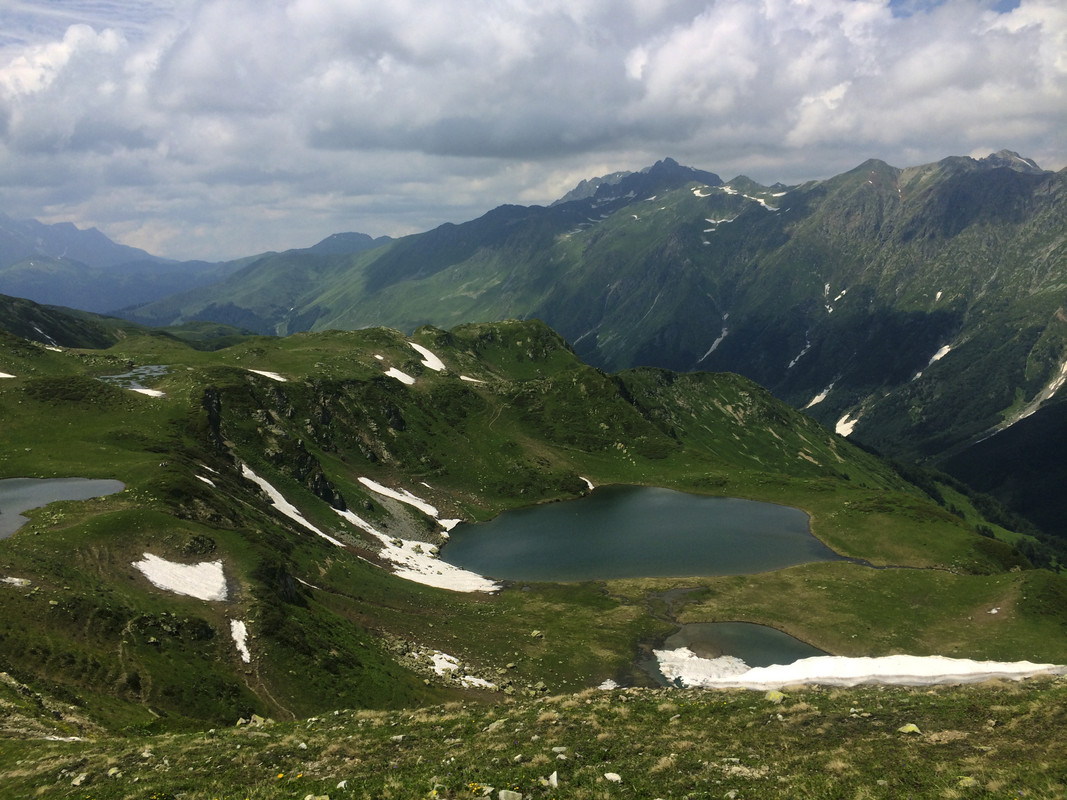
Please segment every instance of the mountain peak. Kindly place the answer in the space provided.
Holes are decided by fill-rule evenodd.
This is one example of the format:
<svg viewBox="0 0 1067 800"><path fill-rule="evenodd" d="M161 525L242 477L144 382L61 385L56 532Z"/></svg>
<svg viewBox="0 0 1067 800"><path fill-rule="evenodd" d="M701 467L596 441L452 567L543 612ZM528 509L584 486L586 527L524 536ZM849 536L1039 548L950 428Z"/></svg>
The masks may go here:
<svg viewBox="0 0 1067 800"><path fill-rule="evenodd" d="M1006 167L1015 171L1027 174L1043 174L1044 170L1033 160L1022 156L1016 152L1007 149L1003 149L980 160L980 163L990 168Z"/></svg>

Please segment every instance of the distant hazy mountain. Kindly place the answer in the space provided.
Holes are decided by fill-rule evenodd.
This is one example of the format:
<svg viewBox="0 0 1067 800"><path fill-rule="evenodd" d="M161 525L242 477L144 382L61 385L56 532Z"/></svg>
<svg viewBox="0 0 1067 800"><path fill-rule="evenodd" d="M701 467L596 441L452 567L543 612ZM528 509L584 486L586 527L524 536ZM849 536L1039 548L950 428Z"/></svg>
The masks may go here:
<svg viewBox="0 0 1067 800"><path fill-rule="evenodd" d="M44 224L35 220L15 220L0 213L0 293L30 299L38 302L97 312L108 312L132 305L138 305L198 286L204 286L220 279L241 265L241 261L218 264L198 261L178 262L154 256L140 249L115 243L95 228L82 230L70 223Z"/></svg>

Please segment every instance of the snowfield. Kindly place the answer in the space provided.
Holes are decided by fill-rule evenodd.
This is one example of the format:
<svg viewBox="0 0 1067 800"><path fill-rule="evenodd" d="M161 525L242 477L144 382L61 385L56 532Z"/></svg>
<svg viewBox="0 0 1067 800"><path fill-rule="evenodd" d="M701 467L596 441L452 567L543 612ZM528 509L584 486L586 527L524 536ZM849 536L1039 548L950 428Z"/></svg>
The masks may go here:
<svg viewBox="0 0 1067 800"><path fill-rule="evenodd" d="M268 495L277 509L283 514L307 529L339 547L345 547L344 543L317 528L304 518L300 511L287 501L282 494L269 483L257 475L246 465L242 465L242 475L259 485Z"/></svg>
<svg viewBox="0 0 1067 800"><path fill-rule="evenodd" d="M1028 661L1012 662L977 661L936 656L925 657L902 655L873 658L864 657L856 658L825 656L802 659L790 664L751 668L739 659L729 656L712 659L700 658L686 648L675 650L655 650L664 677L685 687L704 688L739 688L763 690L798 684L812 684L849 687L864 684L919 686L979 682L995 678L1018 680L1039 675L1067 675L1067 665L1037 664Z"/></svg>
<svg viewBox="0 0 1067 800"><path fill-rule="evenodd" d="M494 592L500 589L499 584L479 574L456 567L437 558L437 548L427 543L392 537L378 531L371 525L350 511L335 510L338 514L354 525L376 538L381 544L380 556L391 563L396 576L425 585L462 592Z"/></svg>
<svg viewBox="0 0 1067 800"><path fill-rule="evenodd" d="M359 477L360 483L378 494L400 501L417 509L423 513L436 519L439 511L434 507L406 490L396 491L365 477Z"/></svg>
<svg viewBox="0 0 1067 800"><path fill-rule="evenodd" d="M0 379L5 379L15 378L15 376L11 374L0 372Z"/></svg>
<svg viewBox="0 0 1067 800"><path fill-rule="evenodd" d="M251 369L248 370L248 371L268 378L280 382L287 382L288 379L275 372Z"/></svg>
<svg viewBox="0 0 1067 800"><path fill-rule="evenodd" d="M146 552L141 560L132 564L136 568L156 587L167 591L190 596L209 601L225 601L228 597L228 590L222 561L204 562L190 565L172 562Z"/></svg>
<svg viewBox="0 0 1067 800"><path fill-rule="evenodd" d="M385 374L398 380L407 385L413 385L415 382L415 378L402 371L395 367L390 367L385 373Z"/></svg>
<svg viewBox="0 0 1067 800"><path fill-rule="evenodd" d="M445 364L436 355L426 348L419 345L413 342L409 342L410 346L423 356L422 364L428 368L435 371L444 371L446 368Z"/></svg>
<svg viewBox="0 0 1067 800"><path fill-rule="evenodd" d="M231 635L243 662L250 663L251 659L251 655L247 645L247 628L245 622L240 620L230 620Z"/></svg>

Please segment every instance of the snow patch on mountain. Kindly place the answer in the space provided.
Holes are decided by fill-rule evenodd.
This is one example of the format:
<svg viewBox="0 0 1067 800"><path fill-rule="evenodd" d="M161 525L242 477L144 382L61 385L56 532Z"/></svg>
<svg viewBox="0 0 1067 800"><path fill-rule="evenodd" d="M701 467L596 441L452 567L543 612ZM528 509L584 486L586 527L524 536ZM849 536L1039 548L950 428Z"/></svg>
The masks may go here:
<svg viewBox="0 0 1067 800"><path fill-rule="evenodd" d="M805 345L797 355L791 360L787 366L787 370L793 368L801 358L809 352L812 346L810 338L806 335Z"/></svg>
<svg viewBox="0 0 1067 800"><path fill-rule="evenodd" d="M389 562L396 576L433 587L465 592L496 592L500 585L486 577L441 561L438 556L438 547L426 543L393 537L380 532L352 511L333 510L352 524L373 536L381 545L380 556Z"/></svg>
<svg viewBox="0 0 1067 800"><path fill-rule="evenodd" d="M376 493L394 499L418 509L423 513L436 519L438 515L438 509L405 489L397 491L389 488L371 479L364 477L359 477L359 482Z"/></svg>
<svg viewBox="0 0 1067 800"><path fill-rule="evenodd" d="M247 628L245 622L240 620L231 620L230 623L231 636L243 662L250 663L251 659L251 655L247 645Z"/></svg>
<svg viewBox="0 0 1067 800"><path fill-rule="evenodd" d="M1010 662L980 661L933 656L897 655L873 658L859 657L818 656L799 660L789 664L750 668L742 660L729 656L712 659L700 658L686 648L653 651L664 676L684 687L719 688L741 688L757 690L770 690L793 684L812 684L836 686L877 685L923 686L979 682L996 678L1019 680L1040 675L1067 675L1067 667L1055 664L1033 663L1028 661Z"/></svg>
<svg viewBox="0 0 1067 800"><path fill-rule="evenodd" d="M225 601L228 597L228 590L222 560L193 564L183 564L169 561L146 552L141 560L132 563L153 585L160 589L209 601Z"/></svg>
<svg viewBox="0 0 1067 800"><path fill-rule="evenodd" d="M345 547L344 543L324 532L309 522L296 507L289 503L286 499L275 487L252 471L248 466L242 464L242 475L257 484L270 498L277 510L303 527L339 547Z"/></svg>
<svg viewBox="0 0 1067 800"><path fill-rule="evenodd" d="M835 424L835 432L841 436L846 437L852 434L855 427L859 420L861 415L859 413L853 418L850 411L841 417Z"/></svg>
<svg viewBox="0 0 1067 800"><path fill-rule="evenodd" d="M818 404L825 400L828 395L835 385L832 383L810 400L807 405L804 406L802 410L805 410Z"/></svg>
<svg viewBox="0 0 1067 800"><path fill-rule="evenodd" d="M445 370L446 366L441 359L428 349L413 342L409 342L410 346L423 356L422 364L429 369L440 372Z"/></svg>
<svg viewBox="0 0 1067 800"><path fill-rule="evenodd" d="M261 370L249 369L248 371L268 378L278 382L287 382L288 379L275 372Z"/></svg>
<svg viewBox="0 0 1067 800"><path fill-rule="evenodd" d="M394 378L400 381L406 385L414 385L415 381L415 378L407 374L395 367L391 367L385 371L386 375Z"/></svg>
<svg viewBox="0 0 1067 800"><path fill-rule="evenodd" d="M0 372L0 379L11 379L16 377L14 375L2 372Z"/></svg>

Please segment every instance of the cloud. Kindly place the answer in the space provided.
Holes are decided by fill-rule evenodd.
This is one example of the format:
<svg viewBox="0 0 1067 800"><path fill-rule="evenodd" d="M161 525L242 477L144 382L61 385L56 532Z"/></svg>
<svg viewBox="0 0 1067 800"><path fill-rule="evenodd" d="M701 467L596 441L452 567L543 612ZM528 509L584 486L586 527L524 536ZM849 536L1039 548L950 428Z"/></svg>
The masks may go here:
<svg viewBox="0 0 1067 800"><path fill-rule="evenodd" d="M505 0L492 4L462 0L161 0L137 4L92 0L61 4L7 3L12 23L0 41L0 210L15 215L74 220L174 257L221 257L308 244L340 229L397 234L470 218L502 202L549 202L578 178L644 166L666 155L729 176L742 172L768 182L826 177L876 156L901 166L1008 146L1056 169L1067 163L1062 131L1067 129L1067 10L1059 0L907 2L876 0Z"/></svg>

